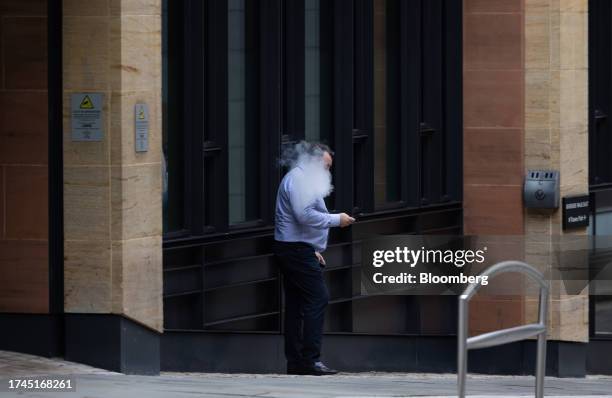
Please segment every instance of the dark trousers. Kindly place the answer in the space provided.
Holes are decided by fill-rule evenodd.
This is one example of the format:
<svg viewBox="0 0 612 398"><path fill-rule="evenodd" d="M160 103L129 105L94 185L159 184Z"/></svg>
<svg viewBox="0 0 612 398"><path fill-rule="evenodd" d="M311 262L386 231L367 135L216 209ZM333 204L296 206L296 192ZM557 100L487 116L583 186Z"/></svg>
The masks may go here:
<svg viewBox="0 0 612 398"><path fill-rule="evenodd" d="M322 269L316 257L314 249L310 245L300 242L283 242L275 241L274 248L283 277L285 296L285 354L289 366L310 366L319 361L320 355L325 310L329 299L329 294L324 281Z"/></svg>

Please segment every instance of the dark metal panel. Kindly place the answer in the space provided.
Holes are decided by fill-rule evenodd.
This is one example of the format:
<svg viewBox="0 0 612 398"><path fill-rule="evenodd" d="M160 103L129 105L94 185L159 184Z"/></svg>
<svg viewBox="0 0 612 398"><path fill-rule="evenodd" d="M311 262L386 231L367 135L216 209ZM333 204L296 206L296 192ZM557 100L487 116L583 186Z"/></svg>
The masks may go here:
<svg viewBox="0 0 612 398"><path fill-rule="evenodd" d="M163 274L164 279L163 290L164 297L170 295L174 295L186 292L201 291L202 289L202 280L201 276L202 272L202 266L198 264L190 266L165 270Z"/></svg>
<svg viewBox="0 0 612 398"><path fill-rule="evenodd" d="M232 286L205 292L204 304L205 306L205 319L204 326L229 322L238 318L250 318L279 312L279 299L275 285L279 282L276 280L233 287Z"/></svg>
<svg viewBox="0 0 612 398"><path fill-rule="evenodd" d="M205 243L191 244L183 242L184 247L176 246L166 249L166 263L164 278L167 295L164 299L165 321L166 329L267 331L280 332L279 311L282 305L279 272L271 249L272 231L266 234L247 235L238 239L228 236ZM361 297L359 285L359 240L373 235L415 233L420 229L459 232L461 220L460 203L426 211L419 209L393 212L385 216L369 217L351 227L355 235L347 229L332 229L329 248L325 254L328 264L324 272L329 285L332 298L327 316L326 330L334 332L360 332L355 328L357 319L362 325L375 324L381 326L380 333L418 333L420 326L418 306L408 310L419 303L413 298L391 305L382 305L389 311L407 311L417 318L395 317L402 320L399 324L379 322L374 319L377 313L365 309L377 307L367 304L376 302L375 298ZM181 276L196 273L199 268L203 270L204 284L200 287L191 283L180 282ZM426 325L431 333L448 333L448 322L431 322ZM201 317L203 313L206 319L205 327Z"/></svg>
<svg viewBox="0 0 612 398"><path fill-rule="evenodd" d="M588 374L612 375L612 362L610 359L610 352L612 352L612 341L608 340L599 340L591 338L588 344L587 351L586 369Z"/></svg>
<svg viewBox="0 0 612 398"><path fill-rule="evenodd" d="M196 372L194 371L261 373L279 373L285 371L285 365L282 336L262 334L231 334L184 332L172 332L164 332L161 345L161 368L165 371Z"/></svg>
<svg viewBox="0 0 612 398"><path fill-rule="evenodd" d="M203 330L203 306L202 293L193 293L171 297L164 297L163 303L164 319L164 329L171 329Z"/></svg>
<svg viewBox="0 0 612 398"><path fill-rule="evenodd" d="M64 355L64 321L63 314L22 314L0 313L0 350L20 352L47 357L56 357Z"/></svg>
<svg viewBox="0 0 612 398"><path fill-rule="evenodd" d="M66 348L65 358L70 361L80 362L105 369L128 374L135 374L158 375L160 368L160 334L119 315L109 314L65 314Z"/></svg>

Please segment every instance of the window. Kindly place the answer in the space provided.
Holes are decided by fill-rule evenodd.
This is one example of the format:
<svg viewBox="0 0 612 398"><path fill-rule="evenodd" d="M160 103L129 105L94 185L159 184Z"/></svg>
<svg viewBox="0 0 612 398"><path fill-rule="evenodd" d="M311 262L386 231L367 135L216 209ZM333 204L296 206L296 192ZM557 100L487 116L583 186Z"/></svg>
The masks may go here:
<svg viewBox="0 0 612 398"><path fill-rule="evenodd" d="M228 118L227 123L228 129L229 223L234 224L257 219L259 212L259 131L259 112L258 101L259 69L257 39L257 2L244 0L228 0Z"/></svg>
<svg viewBox="0 0 612 398"><path fill-rule="evenodd" d="M461 1L417 0L407 2L398 0L373 0L373 83L374 87L372 152L374 159L373 189L374 193L374 210L407 207L419 207L461 199L461 66Z"/></svg>
<svg viewBox="0 0 612 398"><path fill-rule="evenodd" d="M163 228L164 232L178 231L184 228L184 155L182 100L183 86L182 73L182 45L183 41L182 28L183 0L163 0L163 41L162 45L163 59L162 105L163 109L163 141L162 145L163 155Z"/></svg>
<svg viewBox="0 0 612 398"><path fill-rule="evenodd" d="M331 144L333 140L333 61L334 57L333 50L333 1L317 0L299 0L284 3L284 29L282 37L284 45L283 63L284 67L283 92L285 103L283 112L284 118L284 131L287 140L296 141L303 139Z"/></svg>
<svg viewBox="0 0 612 398"><path fill-rule="evenodd" d="M304 122L305 139L309 141L321 141L329 143L332 137L333 93L332 87L333 77L333 62L332 17L332 10L330 6L333 2L322 0L304 0Z"/></svg>
<svg viewBox="0 0 612 398"><path fill-rule="evenodd" d="M374 156L375 160L374 182L375 202L377 209L389 203L401 201L401 169L400 165L401 143L401 99L399 87L401 82L400 71L400 27L399 0L374 0L374 114Z"/></svg>
<svg viewBox="0 0 612 398"><path fill-rule="evenodd" d="M609 245L609 236L612 235L612 191L607 189L593 191L590 196L591 206L591 216L589 224L589 234L595 237L599 236L601 240L593 239L592 253L590 255L591 266L592 272L600 272L603 264L609 263L612 254ZM590 318L589 322L592 336L609 338L612 337L612 291L606 288L606 284L596 283L589 288L590 297L589 298L590 309L589 314ZM598 278L595 274L590 277L591 280L601 279L601 273Z"/></svg>
<svg viewBox="0 0 612 398"><path fill-rule="evenodd" d="M432 0L293 0L207 0L164 0L164 152L168 177L164 203L164 230L168 238L181 234L195 237L261 227L272 228L277 185L282 171L277 164L281 145L305 139L327 143L334 149L334 193L327 201L331 210L369 214L461 200L461 1Z"/></svg>

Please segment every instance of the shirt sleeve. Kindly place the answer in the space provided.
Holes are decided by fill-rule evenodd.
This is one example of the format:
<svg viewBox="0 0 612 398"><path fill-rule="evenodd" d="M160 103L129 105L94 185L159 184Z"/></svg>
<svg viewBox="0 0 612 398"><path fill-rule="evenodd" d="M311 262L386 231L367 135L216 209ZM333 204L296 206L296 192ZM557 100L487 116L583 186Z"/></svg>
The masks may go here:
<svg viewBox="0 0 612 398"><path fill-rule="evenodd" d="M317 209L316 200L302 208L295 204L300 203L300 198L297 198L295 192L289 188L289 196L292 209L295 217L300 224L307 225L314 228L321 229L326 229L332 227L336 227L340 225L340 214L333 214Z"/></svg>

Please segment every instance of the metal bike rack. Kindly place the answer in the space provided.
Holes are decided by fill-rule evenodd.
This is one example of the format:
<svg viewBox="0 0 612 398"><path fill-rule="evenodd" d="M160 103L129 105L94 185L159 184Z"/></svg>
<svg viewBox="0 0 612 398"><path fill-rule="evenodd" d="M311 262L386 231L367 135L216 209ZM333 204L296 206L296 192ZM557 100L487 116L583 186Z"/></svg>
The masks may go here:
<svg viewBox="0 0 612 398"><path fill-rule="evenodd" d="M539 315L537 323L499 330L467 338L469 301L481 285L477 283L470 284L459 298L458 352L458 398L465 398L467 367L467 351L471 349L480 349L518 341L537 335L536 385L535 390L535 398L544 398L544 383L545 369L548 295L549 289L548 284L541 273L531 266L525 263L517 261L506 261L495 264L480 274L490 279L496 275L509 272L517 272L528 276L540 285L539 306Z"/></svg>

